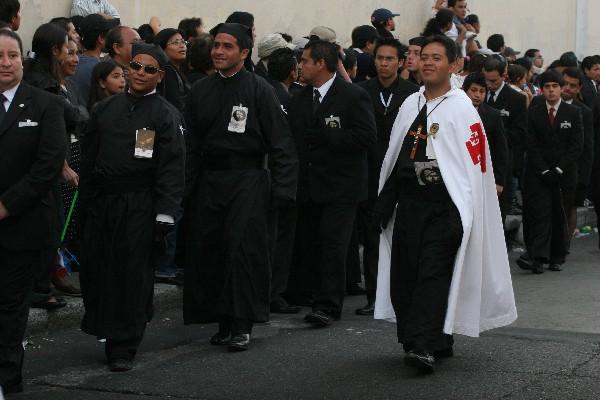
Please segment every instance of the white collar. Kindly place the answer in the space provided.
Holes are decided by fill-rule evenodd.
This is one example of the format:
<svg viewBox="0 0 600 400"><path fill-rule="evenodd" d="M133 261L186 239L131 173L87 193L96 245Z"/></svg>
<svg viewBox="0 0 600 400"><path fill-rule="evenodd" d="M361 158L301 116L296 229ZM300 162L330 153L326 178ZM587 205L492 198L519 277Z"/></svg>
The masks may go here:
<svg viewBox="0 0 600 400"><path fill-rule="evenodd" d="M560 99L563 101L567 104L571 104L573 103L573 99L568 100Z"/></svg>
<svg viewBox="0 0 600 400"><path fill-rule="evenodd" d="M550 112L550 108L554 108L555 112L555 116L561 104L562 100L560 97L558 101L555 106L550 105L546 100L546 104L548 113Z"/></svg>
<svg viewBox="0 0 600 400"><path fill-rule="evenodd" d="M239 70L233 74L229 76L225 76L220 70L216 72L222 77L222 78L227 79L231 78L238 74L241 69Z"/></svg>
<svg viewBox="0 0 600 400"><path fill-rule="evenodd" d="M154 90L148 93L141 97L144 97L152 95L156 93L157 92L156 87ZM136 94L131 91L131 89L129 89L129 93L135 96L137 96Z"/></svg>
<svg viewBox="0 0 600 400"><path fill-rule="evenodd" d="M2 93L10 104L13 100L20 85L20 82L13 87L7 90Z"/></svg>
<svg viewBox="0 0 600 400"><path fill-rule="evenodd" d="M333 84L334 81L337 75L335 72L332 77L322 85L319 88L315 87L313 88L318 90L321 96L320 98L320 102L322 102L322 101L329 90Z"/></svg>

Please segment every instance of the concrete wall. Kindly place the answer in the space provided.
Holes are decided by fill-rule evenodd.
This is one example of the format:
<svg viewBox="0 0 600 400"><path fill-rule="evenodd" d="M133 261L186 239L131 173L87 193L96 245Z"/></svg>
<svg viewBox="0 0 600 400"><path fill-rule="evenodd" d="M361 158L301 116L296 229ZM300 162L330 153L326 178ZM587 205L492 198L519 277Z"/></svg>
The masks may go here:
<svg viewBox="0 0 600 400"><path fill-rule="evenodd" d="M243 0L112 0L113 4L120 10L123 24L138 26L148 21L151 15L158 15L163 22L163 27L175 26L182 17L201 16L209 29L235 10L245 10L255 14L258 38L269 32L284 31L296 36L305 36L314 25L327 25L336 30L340 39L349 45L351 31L354 26L368 24L372 10L379 7L385 7L402 14L397 20L397 34L404 42L421 31L426 21L431 15L432 0L259 0L252 1ZM482 27L480 39L483 45L491 33L503 33L509 46L524 52L531 47L541 48L548 64L566 50L578 50L582 54L600 53L595 43L600 42L600 25L595 23L594 16L600 15L600 0L546 0L542 2L522 0L493 1L489 0L470 0L468 4L470 10L480 16ZM20 32L24 40L25 48L29 48L33 32L37 26L55 16L67 15L72 0L21 0L23 22ZM586 29L576 34L579 3L579 26ZM576 39L581 43L578 49Z"/></svg>

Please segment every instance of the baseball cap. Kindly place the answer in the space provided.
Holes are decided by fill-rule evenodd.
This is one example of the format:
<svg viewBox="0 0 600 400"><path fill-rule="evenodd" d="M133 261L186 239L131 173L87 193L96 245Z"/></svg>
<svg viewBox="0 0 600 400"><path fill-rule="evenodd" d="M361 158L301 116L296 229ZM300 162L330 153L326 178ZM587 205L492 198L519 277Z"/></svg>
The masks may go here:
<svg viewBox="0 0 600 400"><path fill-rule="evenodd" d="M321 26L317 26L312 29L309 34L309 38L312 38L314 36L321 40L328 42L333 43L340 45L341 43L337 40L337 36L335 31L329 27Z"/></svg>
<svg viewBox="0 0 600 400"><path fill-rule="evenodd" d="M506 47L504 53L505 56L507 57L516 56L520 54L521 53L520 51L516 51L512 48L510 47Z"/></svg>
<svg viewBox="0 0 600 400"><path fill-rule="evenodd" d="M277 33L270 33L265 36L258 42L257 47L258 57L261 59L267 58L275 51L279 49L286 48L293 50L295 49L295 46L284 39L281 34Z"/></svg>
<svg viewBox="0 0 600 400"><path fill-rule="evenodd" d="M376 9L372 14L371 18L371 22L379 23L383 23L389 20L389 19L400 15L401 14L391 12L389 9L381 8L380 9Z"/></svg>

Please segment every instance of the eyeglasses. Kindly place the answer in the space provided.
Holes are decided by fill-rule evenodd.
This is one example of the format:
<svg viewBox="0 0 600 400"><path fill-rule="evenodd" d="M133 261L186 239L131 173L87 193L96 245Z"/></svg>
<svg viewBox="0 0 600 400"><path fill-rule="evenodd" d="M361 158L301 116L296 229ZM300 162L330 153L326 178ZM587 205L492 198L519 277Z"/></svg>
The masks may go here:
<svg viewBox="0 0 600 400"><path fill-rule="evenodd" d="M161 71L159 68L151 65L145 65L140 63L136 61L131 61L129 65L132 70L138 71L142 69L143 68L145 73L152 75L153 75Z"/></svg>
<svg viewBox="0 0 600 400"><path fill-rule="evenodd" d="M176 45L178 46L183 44L183 45L187 46L189 43L188 41L181 39L177 39L169 42L167 42L167 45Z"/></svg>

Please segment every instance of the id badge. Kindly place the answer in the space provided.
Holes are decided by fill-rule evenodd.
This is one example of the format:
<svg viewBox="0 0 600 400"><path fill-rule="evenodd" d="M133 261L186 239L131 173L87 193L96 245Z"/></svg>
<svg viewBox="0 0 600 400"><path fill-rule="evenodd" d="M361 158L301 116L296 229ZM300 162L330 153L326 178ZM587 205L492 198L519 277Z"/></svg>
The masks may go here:
<svg viewBox="0 0 600 400"><path fill-rule="evenodd" d="M134 158L142 158L151 159L153 156L153 150L155 138L155 131L144 128L136 130L136 138L134 154Z"/></svg>
<svg viewBox="0 0 600 400"><path fill-rule="evenodd" d="M328 118L325 118L325 125L330 128L337 129L341 129L341 126L340 117L332 115Z"/></svg>
<svg viewBox="0 0 600 400"><path fill-rule="evenodd" d="M248 115L248 108L241 104L238 106L233 106L232 110L229 124L228 129L229 132L238 133L245 133L246 123Z"/></svg>

